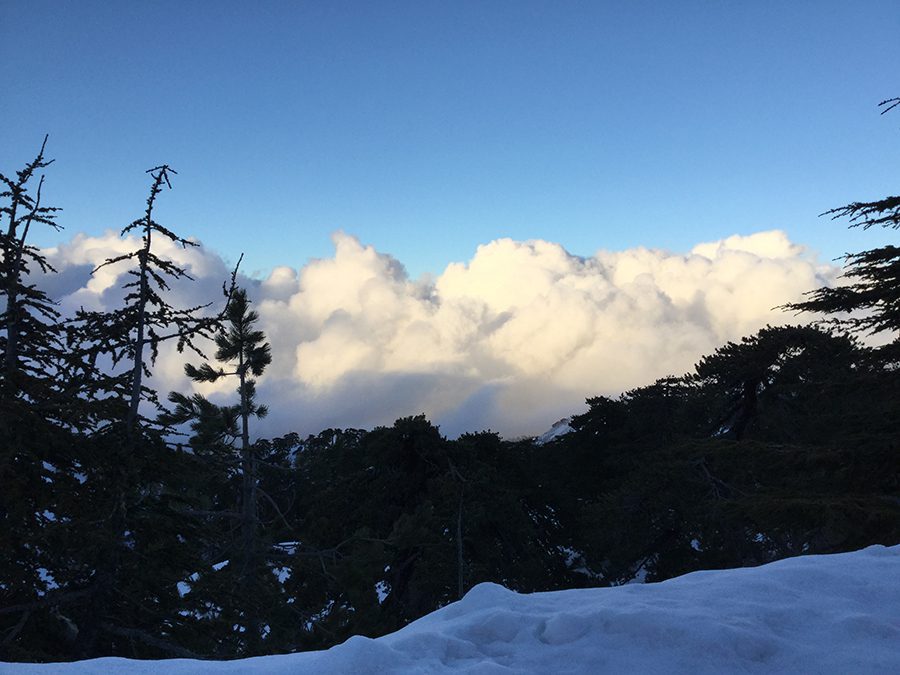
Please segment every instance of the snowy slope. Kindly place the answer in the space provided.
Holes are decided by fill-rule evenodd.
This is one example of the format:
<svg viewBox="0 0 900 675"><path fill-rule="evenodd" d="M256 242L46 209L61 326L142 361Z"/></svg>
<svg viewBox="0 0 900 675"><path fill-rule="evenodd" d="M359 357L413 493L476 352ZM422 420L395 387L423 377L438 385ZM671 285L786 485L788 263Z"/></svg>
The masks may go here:
<svg viewBox="0 0 900 675"><path fill-rule="evenodd" d="M548 443L553 440L573 431L573 428L570 426L571 418L567 417L559 420L552 425L550 429L534 439L536 444L543 445Z"/></svg>
<svg viewBox="0 0 900 675"><path fill-rule="evenodd" d="M692 573L663 583L520 595L493 584L476 585L462 600L437 611L392 634L376 640L355 637L331 650L226 662L175 660L152 663L107 658L72 664L44 665L0 664L0 674L81 675L89 673L144 674L455 673L900 673L900 547L874 546L854 553L795 558L756 568Z"/></svg>

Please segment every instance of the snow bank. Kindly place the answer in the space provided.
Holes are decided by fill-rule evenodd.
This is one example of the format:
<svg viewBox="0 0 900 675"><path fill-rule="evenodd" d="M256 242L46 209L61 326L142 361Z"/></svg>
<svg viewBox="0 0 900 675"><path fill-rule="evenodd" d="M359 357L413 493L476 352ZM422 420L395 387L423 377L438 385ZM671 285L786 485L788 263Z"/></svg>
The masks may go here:
<svg viewBox="0 0 900 675"><path fill-rule="evenodd" d="M357 636L327 651L218 662L179 660L144 662L109 658L70 664L30 665L0 663L0 674L77 675L96 673L199 675L207 674L386 673L736 673L900 673L900 547L873 546L855 553L798 557L755 568L692 573L663 583L521 595L492 584L478 584L460 601L439 610L390 635L375 640Z"/></svg>

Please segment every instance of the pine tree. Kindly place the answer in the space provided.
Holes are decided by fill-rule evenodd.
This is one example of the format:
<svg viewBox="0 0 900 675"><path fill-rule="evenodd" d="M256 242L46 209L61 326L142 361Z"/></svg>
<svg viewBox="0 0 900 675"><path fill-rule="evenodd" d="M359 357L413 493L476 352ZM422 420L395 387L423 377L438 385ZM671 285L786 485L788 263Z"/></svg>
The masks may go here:
<svg viewBox="0 0 900 675"><path fill-rule="evenodd" d="M124 428L129 442L133 441L140 424L152 424L153 418L140 416L139 405L145 399L160 408L155 392L144 384L143 379L150 376L162 343L175 339L179 353L186 347L203 357L195 342L201 338L210 338L218 326L219 317L202 316L202 311L209 307L211 303L183 309L172 306L165 297L171 281L192 279L185 269L174 262L158 256L152 247L154 235L163 237L184 247L196 247L197 243L179 236L155 220L153 214L156 201L164 186L171 188L170 175L177 173L166 164L147 170L153 178L144 215L122 229L122 237L137 230L142 238L138 249L106 260L93 271L124 262L133 262L137 265L128 271L129 281L122 286L126 293L123 308L109 313L80 311L78 315L86 342L93 343L92 354L105 353L112 357L113 364L125 363L128 370L108 380L104 385L108 393L114 393L127 403Z"/></svg>
<svg viewBox="0 0 900 675"><path fill-rule="evenodd" d="M39 249L27 243L34 224L44 225L58 231L62 228L55 222L57 208L41 205L44 178L42 174L34 195L29 194L28 185L37 171L50 165L54 161L45 159L44 154L47 141L46 136L38 155L12 178L0 174L0 180L5 186L0 196L10 201L0 208L0 218L5 216L6 226L0 233L0 291L6 298L0 320L6 333L0 336L0 349L3 355L0 376L0 393L5 400L22 395L36 405L40 405L45 415L56 417L48 401L54 398L50 394L55 389L64 353L61 337L60 315L53 300L33 282L32 275L56 272Z"/></svg>
<svg viewBox="0 0 900 675"><path fill-rule="evenodd" d="M68 616L78 628L76 654L81 657L112 654L187 655L175 637L180 625L178 583L199 567L201 553L192 542L199 522L183 514L196 496L186 476L195 464L195 458L167 444L155 417L140 413L142 400L158 407L157 393L145 382L164 342L175 341L179 352L186 347L201 354L195 342L214 334L220 317L203 315L204 305L183 309L174 307L167 298L171 282L192 279L185 269L156 253L152 244L159 236L188 248L197 244L176 234L153 219L156 200L175 172L164 164L149 171L152 181L143 216L126 226L120 234L141 233L138 249L106 260L98 268L133 262L124 285L124 306L111 312L78 312L69 332L69 341L93 370L94 377L81 394L91 401L95 426L81 448L86 477L80 489L84 520L92 519L100 526L83 532L82 544L73 563L72 585L89 589L89 600ZM112 369L102 370L103 361L111 361Z"/></svg>
<svg viewBox="0 0 900 675"><path fill-rule="evenodd" d="M258 458L256 449L250 440L250 417L263 418L268 409L256 402L256 377L260 376L271 361L271 351L263 333L255 327L260 316L249 308L250 304L245 289L236 289L232 294L225 313L223 329L214 337L216 346L215 360L235 368L229 371L203 363L199 368L187 363L185 373L196 382L214 382L229 375L238 378L239 403L236 407L217 408L198 395L189 398L174 392L168 399L177 405L174 413L166 416L168 424L195 420L195 431L218 429L219 438L233 434L240 438L240 544L237 551L238 597L247 604L245 614L247 637L246 652L253 653L259 650L259 641L262 637L262 621L256 608L258 597L254 597L254 591L263 569L262 558L265 553L260 541L258 474ZM234 422L239 422L239 429L234 429Z"/></svg>
<svg viewBox="0 0 900 675"><path fill-rule="evenodd" d="M37 224L60 230L55 220L58 209L42 204L43 174L34 193L29 190L38 172L54 162L45 158L46 136L36 157L12 177L0 173L2 185L0 212L0 332L0 484L0 635L0 657L28 658L43 651L42 636L54 636L54 627L48 619L47 607L60 600L58 577L64 565L52 546L67 515L62 487L72 481L72 432L79 426L77 397L73 396L70 367L73 362L65 348L59 313L55 303L39 285L46 275L56 272L40 251L27 241Z"/></svg>

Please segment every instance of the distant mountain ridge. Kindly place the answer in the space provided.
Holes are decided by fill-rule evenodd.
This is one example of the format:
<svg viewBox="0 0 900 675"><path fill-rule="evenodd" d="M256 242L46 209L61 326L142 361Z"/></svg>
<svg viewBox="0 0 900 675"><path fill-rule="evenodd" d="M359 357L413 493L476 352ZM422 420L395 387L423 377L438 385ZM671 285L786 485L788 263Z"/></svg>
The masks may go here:
<svg viewBox="0 0 900 675"><path fill-rule="evenodd" d="M575 430L570 425L571 417L564 417L553 424L546 432L535 438L535 443L540 446Z"/></svg>

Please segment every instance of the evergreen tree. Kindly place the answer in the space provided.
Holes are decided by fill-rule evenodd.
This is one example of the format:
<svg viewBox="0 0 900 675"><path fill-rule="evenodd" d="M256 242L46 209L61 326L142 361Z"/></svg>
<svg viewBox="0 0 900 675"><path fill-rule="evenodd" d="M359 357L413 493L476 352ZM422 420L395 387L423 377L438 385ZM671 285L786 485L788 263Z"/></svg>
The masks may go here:
<svg viewBox="0 0 900 675"><path fill-rule="evenodd" d="M219 317L201 314L206 305L184 309L174 307L167 298L171 281L192 279L184 268L154 252L155 234L186 247L197 245L173 232L153 219L156 200L175 172L165 165L149 170L152 182L143 216L122 229L122 236L139 231L142 240L138 249L106 260L99 268L133 262L124 285L124 306L111 312L79 311L70 331L70 342L96 375L81 394L90 400L96 424L80 448L86 477L79 489L83 522L93 521L95 526L82 532L83 539L71 565L71 585L89 590L88 601L67 616L79 628L75 653L80 657L114 654L147 655L186 655L187 651L176 642L180 625L178 583L199 567L202 553L193 543L199 522L183 514L197 496L187 478L196 459L167 444L154 417L140 413L142 400L158 406L157 394L146 383L163 341L174 340L180 352L185 346L199 353L194 341L214 333Z"/></svg>
<svg viewBox="0 0 900 675"><path fill-rule="evenodd" d="M0 319L6 334L0 336L0 349L3 355L3 365L0 382L0 393L6 398L22 393L36 404L47 398L60 364L61 348L58 309L46 293L29 280L32 271L46 273L55 271L36 247L27 243L32 225L41 224L56 230L62 229L54 220L59 209L41 204L44 175L40 177L34 197L29 192L28 185L37 171L50 165L53 160L45 160L44 153L47 140L46 136L38 155L12 178L0 173L0 180L5 186L0 198L8 199L9 203L0 207L0 216L5 217L6 227L0 230L0 290L6 299Z"/></svg>
<svg viewBox="0 0 900 675"><path fill-rule="evenodd" d="M584 569L602 583L621 583L636 579L659 580L697 569L749 565L806 552L837 552L875 543L893 544L900 535L900 508L890 495L900 484L895 442L900 429L897 376L879 366L856 340L808 326L766 328L701 359L694 374L664 380L614 398L589 399L590 411L573 419L574 432L559 439L552 448L552 457L540 473L554 482L554 492L571 494L558 512L571 539L565 545L583 554Z"/></svg>
<svg viewBox="0 0 900 675"><path fill-rule="evenodd" d="M834 395L830 387L850 376L857 377L865 359L864 352L853 338L834 335L812 326L768 326L754 335L742 338L740 342L730 342L700 360L693 378L709 396L708 403L711 416L705 430L712 435L740 440L748 436L765 439L796 440L827 432L830 425L819 413L828 405L822 400L823 394Z"/></svg>
<svg viewBox="0 0 900 675"><path fill-rule="evenodd" d="M398 420L390 427L380 427L370 432L329 430L306 440L297 455L299 536L311 548L301 548L289 563L295 571L288 587L307 614L308 633L301 638L308 647L326 647L355 633L376 636L397 629L428 612L456 600L472 586L483 581L493 581L524 592L556 587L565 576L564 557L556 547L552 512L541 489L534 487L534 476L524 470L524 444L508 444L492 433L467 434L454 442L441 436L438 429L422 415Z"/></svg>
<svg viewBox="0 0 900 675"><path fill-rule="evenodd" d="M262 572L264 551L260 543L258 455L250 439L250 417L263 418L268 409L255 401L257 378L271 362L271 351L263 333L255 328L259 315L252 310L245 290L238 288L232 293L224 315L223 329L215 335L215 360L235 368L229 371L203 363L199 368L187 363L185 373L196 382L214 382L223 377L233 376L238 379L239 405L229 408L215 408L199 394L189 398L173 392L169 398L176 406L176 410L165 418L171 424L192 419L200 423L195 427L198 431L216 429L215 420L219 421L220 436L233 436L240 439L240 540L234 565L238 578L238 598L244 603L247 637L245 653L259 652L259 642L263 637L263 624L258 606L259 598L257 583Z"/></svg>
<svg viewBox="0 0 900 675"><path fill-rule="evenodd" d="M130 280L123 285L125 292L124 307L112 312L78 312L85 342L92 345L89 353L110 355L115 366L122 362L127 366L124 372L103 382L104 393L116 395L125 402L124 429L129 444L133 441L141 424L153 424L153 418L139 415L140 402L145 399L160 408L155 392L143 383L143 377L149 377L162 343L169 340L176 340L179 353L186 347L203 356L194 343L198 339L212 337L220 318L200 315L211 303L188 308L176 308L164 297L172 280L193 280L186 270L175 263L156 254L152 247L154 235L161 236L186 248L198 246L195 242L181 237L156 221L153 213L156 201L164 186L171 188L170 175L177 173L166 164L147 171L153 179L143 216L123 228L121 236L137 231L142 239L138 249L106 260L95 270L125 262L136 263L127 273Z"/></svg>
<svg viewBox="0 0 900 675"><path fill-rule="evenodd" d="M37 224L60 230L55 220L58 209L42 204L43 174L32 192L37 173L53 162L44 157L46 137L36 157L12 177L1 173L0 210L0 353L0 565L0 658L33 658L45 653L55 638L61 638L49 608L63 601L59 580L66 565L54 544L72 512L63 492L73 481L73 434L80 424L70 369L74 361L65 348L59 313L54 302L40 286L45 275L56 272L41 253L28 239Z"/></svg>

